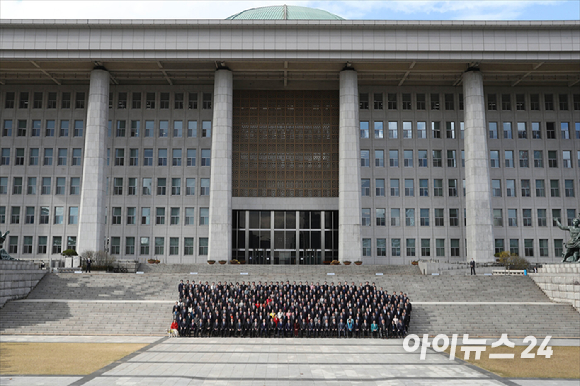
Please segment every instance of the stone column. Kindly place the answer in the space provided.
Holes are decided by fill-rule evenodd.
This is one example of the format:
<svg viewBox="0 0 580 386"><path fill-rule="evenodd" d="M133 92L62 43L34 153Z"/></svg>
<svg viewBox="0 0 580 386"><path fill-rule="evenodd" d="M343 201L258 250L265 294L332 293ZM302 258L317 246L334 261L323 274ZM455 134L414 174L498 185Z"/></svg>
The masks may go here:
<svg viewBox="0 0 580 386"><path fill-rule="evenodd" d="M80 254L84 251L99 251L104 250L106 203L106 145L108 125L109 73L102 69L96 69L91 72L86 124L85 143L83 161L83 170L78 232L77 239L77 250Z"/></svg>
<svg viewBox="0 0 580 386"><path fill-rule="evenodd" d="M233 80L232 71L225 69L219 69L215 72L212 135L210 195L209 214L209 241L208 260L231 260L232 244L232 126L233 104Z"/></svg>
<svg viewBox="0 0 580 386"><path fill-rule="evenodd" d="M472 257L476 262L481 263L494 261L494 243L492 227L490 183L489 158L485 112L485 105L482 75L477 69L471 69L464 73L463 78L465 136L464 140L465 156L466 204L467 224L466 228L467 244L467 260L470 261Z"/></svg>
<svg viewBox="0 0 580 386"><path fill-rule="evenodd" d="M361 188L360 165L358 88L357 72L353 70L343 70L340 74L340 101L339 124L339 261L349 260L354 261L362 259L361 218Z"/></svg>

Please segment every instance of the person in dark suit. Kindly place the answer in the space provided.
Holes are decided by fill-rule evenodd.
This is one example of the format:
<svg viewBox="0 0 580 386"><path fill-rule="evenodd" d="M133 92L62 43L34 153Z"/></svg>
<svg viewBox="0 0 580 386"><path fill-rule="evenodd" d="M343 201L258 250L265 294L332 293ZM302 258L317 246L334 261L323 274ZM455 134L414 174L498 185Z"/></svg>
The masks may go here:
<svg viewBox="0 0 580 386"><path fill-rule="evenodd" d="M476 275L475 268L475 262L473 258L472 258L470 262L471 274L472 275Z"/></svg>

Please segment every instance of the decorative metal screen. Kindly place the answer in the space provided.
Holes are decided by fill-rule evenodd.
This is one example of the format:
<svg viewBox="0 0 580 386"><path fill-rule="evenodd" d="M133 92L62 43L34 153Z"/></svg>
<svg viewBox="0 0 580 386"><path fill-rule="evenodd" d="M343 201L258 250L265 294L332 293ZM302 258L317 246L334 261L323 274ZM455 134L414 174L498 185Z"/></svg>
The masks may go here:
<svg viewBox="0 0 580 386"><path fill-rule="evenodd" d="M233 197L338 197L338 136L339 100L338 91L247 91L234 91L233 131Z"/></svg>

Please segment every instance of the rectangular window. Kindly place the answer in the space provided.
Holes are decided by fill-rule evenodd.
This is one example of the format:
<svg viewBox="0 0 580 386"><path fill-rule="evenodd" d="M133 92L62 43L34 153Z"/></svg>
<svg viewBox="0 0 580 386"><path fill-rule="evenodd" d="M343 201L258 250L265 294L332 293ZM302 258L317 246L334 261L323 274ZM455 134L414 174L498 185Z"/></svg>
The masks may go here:
<svg viewBox="0 0 580 386"><path fill-rule="evenodd" d="M369 138L369 122L367 121L362 121L359 123L360 133L360 138L367 139L365 138Z"/></svg>
<svg viewBox="0 0 580 386"><path fill-rule="evenodd" d="M361 163L361 167L370 167L370 151L368 150L362 150L360 151Z"/></svg>
<svg viewBox="0 0 580 386"><path fill-rule="evenodd" d="M132 95L132 109L141 109L142 105L142 94L139 92L133 92Z"/></svg>
<svg viewBox="0 0 580 386"><path fill-rule="evenodd" d="M138 150L140 149L130 149L129 157L130 155L129 161L129 165L132 166L138 166ZM124 158L123 159L124 161Z"/></svg>
<svg viewBox="0 0 580 386"><path fill-rule="evenodd" d="M157 195L166 195L166 186L167 188L166 178L157 178Z"/></svg>
<svg viewBox="0 0 580 386"><path fill-rule="evenodd" d="M171 181L172 184L171 189L171 195L175 196L179 196L181 191L181 178L172 178Z"/></svg>
<svg viewBox="0 0 580 386"><path fill-rule="evenodd" d="M15 98L15 93L13 92L7 92L5 95L5 108L8 109L12 109L14 108Z"/></svg>
<svg viewBox="0 0 580 386"><path fill-rule="evenodd" d="M422 139L426 139L427 137L426 126L426 122L422 121L418 121L420 122L417 122L417 138Z"/></svg>
<svg viewBox="0 0 580 386"><path fill-rule="evenodd" d="M488 105L487 103L488 109L489 110L497 110L497 98L496 94L488 94L487 101L488 99Z"/></svg>
<svg viewBox="0 0 580 386"><path fill-rule="evenodd" d="M393 197L397 197L400 195L399 190L399 179L390 179L390 196Z"/></svg>
<svg viewBox="0 0 580 386"><path fill-rule="evenodd" d="M576 139L580 139L580 122L575 122L575 137Z"/></svg>
<svg viewBox="0 0 580 386"><path fill-rule="evenodd" d="M27 194L30 195L36 195L37 187L37 178L35 177L28 177L27 190Z"/></svg>
<svg viewBox="0 0 580 386"><path fill-rule="evenodd" d="M138 138L140 135L140 121L136 120L131 120L130 126L131 124L130 131L130 137Z"/></svg>
<svg viewBox="0 0 580 386"><path fill-rule="evenodd" d="M443 195L443 180L441 179L434 179L434 194L432 194L436 197L442 197Z"/></svg>
<svg viewBox="0 0 580 386"><path fill-rule="evenodd" d="M181 138L183 135L183 122L181 121L174 121L173 124L173 137L176 138Z"/></svg>
<svg viewBox="0 0 580 386"><path fill-rule="evenodd" d="M540 110L540 101L539 94L531 94L530 97L530 110L534 110L536 111Z"/></svg>
<svg viewBox="0 0 580 386"><path fill-rule="evenodd" d="M152 178L143 178L142 183L142 195L151 195L152 193Z"/></svg>
<svg viewBox="0 0 580 386"><path fill-rule="evenodd" d="M370 196L370 179L362 179L361 182L361 195L364 196Z"/></svg>
<svg viewBox="0 0 580 386"><path fill-rule="evenodd" d="M548 166L551 168L556 168L558 167L557 152L555 151L548 151Z"/></svg>
<svg viewBox="0 0 580 386"><path fill-rule="evenodd" d="M547 226L547 218L546 209L537 209L538 222L538 226L541 227L543 227Z"/></svg>
<svg viewBox="0 0 580 386"><path fill-rule="evenodd" d="M46 254L47 252L47 236L39 236L38 239L38 246L37 253L40 254Z"/></svg>
<svg viewBox="0 0 580 386"><path fill-rule="evenodd" d="M539 150L535 150L533 151L534 155L534 167L538 168L542 168L544 167L543 160L543 151Z"/></svg>
<svg viewBox="0 0 580 386"><path fill-rule="evenodd" d="M566 210L567 214L567 225L569 226L573 226L573 221L576 217L576 210L574 209L568 209Z"/></svg>
<svg viewBox="0 0 580 386"><path fill-rule="evenodd" d="M124 166L124 149L115 149L115 166Z"/></svg>
<svg viewBox="0 0 580 386"><path fill-rule="evenodd" d="M390 222L391 226L396 226L396 227L400 226L400 209L398 208L391 208L391 213Z"/></svg>
<svg viewBox="0 0 580 386"><path fill-rule="evenodd" d="M369 94L367 93L359 93L359 109L369 110Z"/></svg>
<svg viewBox="0 0 580 386"><path fill-rule="evenodd" d="M374 138L377 139L381 139L384 137L383 126L383 122L374 122Z"/></svg>
<svg viewBox="0 0 580 386"><path fill-rule="evenodd" d="M399 165L399 159L398 154L399 156L398 150L389 150L389 166L392 167L398 167Z"/></svg>
<svg viewBox="0 0 580 386"><path fill-rule="evenodd" d="M5 137L7 137L12 136L12 132L13 122L12 120L4 120L2 132L2 136Z"/></svg>
<svg viewBox="0 0 580 386"><path fill-rule="evenodd" d="M160 166L167 166L167 149L158 149L158 161L157 165Z"/></svg>
<svg viewBox="0 0 580 386"><path fill-rule="evenodd" d="M24 165L24 148L17 148L16 151L15 164L16 166L20 165Z"/></svg>
<svg viewBox="0 0 580 386"><path fill-rule="evenodd" d="M421 167L428 167L428 151L426 150L418 150L418 166Z"/></svg>
<svg viewBox="0 0 580 386"><path fill-rule="evenodd" d="M18 236L9 236L8 247L8 252L11 254L17 254L18 252Z"/></svg>
<svg viewBox="0 0 580 386"><path fill-rule="evenodd" d="M566 180L565 181L565 197L575 197L574 188L574 180L570 180L568 179Z"/></svg>
<svg viewBox="0 0 580 386"><path fill-rule="evenodd" d="M524 248L525 256L528 257L532 257L534 256L533 245L533 239L524 239Z"/></svg>
<svg viewBox="0 0 580 386"><path fill-rule="evenodd" d="M31 135L31 137L40 137L41 129L41 121L39 120L32 120Z"/></svg>
<svg viewBox="0 0 580 386"><path fill-rule="evenodd" d="M162 92L160 94L160 101L159 108L162 109L169 109L169 105L170 95L171 94Z"/></svg>
<svg viewBox="0 0 580 386"><path fill-rule="evenodd" d="M60 125L59 136L62 137L68 137L69 135L69 121L67 120L61 120Z"/></svg>
<svg viewBox="0 0 580 386"><path fill-rule="evenodd" d="M22 137L26 136L27 126L27 121L25 120L18 120L17 123L17 136Z"/></svg>
<svg viewBox="0 0 580 386"><path fill-rule="evenodd" d="M439 94L433 93L431 93L430 96L431 106L431 110L440 110L440 98Z"/></svg>
<svg viewBox="0 0 580 386"><path fill-rule="evenodd" d="M34 224L35 210L35 208L33 207L26 207L25 212L25 223L28 224Z"/></svg>
<svg viewBox="0 0 580 386"><path fill-rule="evenodd" d="M21 109L27 109L29 106L29 93L27 92L20 92L19 107Z"/></svg>
<svg viewBox="0 0 580 386"><path fill-rule="evenodd" d="M82 120L75 120L74 123L73 136L76 137L81 137L83 136L84 124Z"/></svg>
<svg viewBox="0 0 580 386"><path fill-rule="evenodd" d="M112 210L112 225L121 225L122 223L122 211L121 207L113 207Z"/></svg>
<svg viewBox="0 0 580 386"><path fill-rule="evenodd" d="M457 197L457 179L448 179L448 189L449 197Z"/></svg>
<svg viewBox="0 0 580 386"><path fill-rule="evenodd" d="M571 153L571 151L564 151L562 152L563 158L563 163L562 161L563 168L572 168Z"/></svg>
<svg viewBox="0 0 580 386"><path fill-rule="evenodd" d="M199 213L200 211L200 216L199 225L209 225L209 208L200 208Z"/></svg>
<svg viewBox="0 0 580 386"><path fill-rule="evenodd" d="M384 197L385 195L385 180L383 179L375 179L376 192L375 192L377 197Z"/></svg>
<svg viewBox="0 0 580 386"><path fill-rule="evenodd" d="M180 217L180 208L171 208L170 211L170 224L173 225L179 225Z"/></svg>
<svg viewBox="0 0 580 386"><path fill-rule="evenodd" d="M375 210L376 218L376 226L386 226L386 210L383 208L378 208Z"/></svg>
<svg viewBox="0 0 580 386"><path fill-rule="evenodd" d="M421 239L421 256L424 257L429 257L430 255L430 239Z"/></svg>
<svg viewBox="0 0 580 386"><path fill-rule="evenodd" d="M136 208L134 207L127 207L127 215L126 224L129 225L135 225L136 223Z"/></svg>
<svg viewBox="0 0 580 386"><path fill-rule="evenodd" d="M149 207L143 207L141 211L141 225L150 225L150 216L151 212Z"/></svg>
<svg viewBox="0 0 580 386"><path fill-rule="evenodd" d="M397 94L395 93L388 93L387 96L387 100L388 106L386 107L390 110L396 110L397 108Z"/></svg>
<svg viewBox="0 0 580 386"><path fill-rule="evenodd" d="M495 239L495 247L494 251L497 255L505 250L504 242L504 239Z"/></svg>
<svg viewBox="0 0 580 386"><path fill-rule="evenodd" d="M172 166L181 166L182 162L182 149L172 149Z"/></svg>
<svg viewBox="0 0 580 386"><path fill-rule="evenodd" d="M580 94L574 94L573 97L573 102L574 110L580 110Z"/></svg>
<svg viewBox="0 0 580 386"><path fill-rule="evenodd" d="M497 122L489 122L488 127L489 125L489 138L492 139L497 139Z"/></svg>
<svg viewBox="0 0 580 386"><path fill-rule="evenodd" d="M401 243L400 239L396 238L397 239L391 239L391 255L394 257L400 256L401 254L400 247L401 249Z"/></svg>
<svg viewBox="0 0 580 386"><path fill-rule="evenodd" d="M503 128L503 138L506 139L511 139L513 138L513 134L511 122L503 122L502 126Z"/></svg>
<svg viewBox="0 0 580 386"><path fill-rule="evenodd" d="M411 94L409 93L403 93L402 96L402 109L405 110L411 110L412 108Z"/></svg>
<svg viewBox="0 0 580 386"><path fill-rule="evenodd" d="M559 110L564 111L565 111L569 109L568 104L568 95L566 94L559 94L558 98L559 100Z"/></svg>
<svg viewBox="0 0 580 386"><path fill-rule="evenodd" d="M52 253L53 254L60 254L62 251L62 237L60 236L53 236Z"/></svg>
<svg viewBox="0 0 580 386"><path fill-rule="evenodd" d="M170 237L170 245L169 254L172 255L178 255L179 253L179 238L175 237Z"/></svg>
<svg viewBox="0 0 580 386"><path fill-rule="evenodd" d="M511 95L509 94L502 94L501 96L502 110L507 111L511 110Z"/></svg>
<svg viewBox="0 0 580 386"><path fill-rule="evenodd" d="M10 223L13 224L19 224L20 222L20 207L11 207L11 219Z"/></svg>
<svg viewBox="0 0 580 386"><path fill-rule="evenodd" d="M144 137L153 137L154 135L154 121L145 121L145 128Z"/></svg>
<svg viewBox="0 0 580 386"><path fill-rule="evenodd" d="M415 226L415 209L413 208L406 208L405 211L405 225L408 226Z"/></svg>
<svg viewBox="0 0 580 386"><path fill-rule="evenodd" d="M185 195L187 196L191 196L195 195L195 185L196 181L195 178L186 178L186 190Z"/></svg>
<svg viewBox="0 0 580 386"><path fill-rule="evenodd" d="M516 110L521 111L522 111L526 110L525 105L525 95L523 94L516 94Z"/></svg>
<svg viewBox="0 0 580 386"><path fill-rule="evenodd" d="M51 177L42 177L42 181L41 194L44 195L50 195L51 193Z"/></svg>
<svg viewBox="0 0 580 386"><path fill-rule="evenodd" d="M404 184L405 182L405 196L410 197L414 197L414 180L412 179L405 179Z"/></svg>
<svg viewBox="0 0 580 386"><path fill-rule="evenodd" d="M163 207L157 207L156 210L156 220L155 224L157 225L161 225L165 224L165 208Z"/></svg>
<svg viewBox="0 0 580 386"><path fill-rule="evenodd" d="M420 193L420 197L428 197L429 195L429 186L428 179L420 179L419 182Z"/></svg>
<svg viewBox="0 0 580 386"><path fill-rule="evenodd" d="M440 150L434 150L432 151L433 161L433 167L442 167L442 151Z"/></svg>
<svg viewBox="0 0 580 386"><path fill-rule="evenodd" d="M450 239L450 252L452 257L459 257L460 255L459 239Z"/></svg>
<svg viewBox="0 0 580 386"><path fill-rule="evenodd" d="M197 137L197 121L188 121L187 131L187 135L189 138L193 138Z"/></svg>
<svg viewBox="0 0 580 386"><path fill-rule="evenodd" d="M552 212L553 226L557 226L556 220L557 221L562 221L561 216L561 209L552 209Z"/></svg>
<svg viewBox="0 0 580 386"><path fill-rule="evenodd" d="M389 138L390 139L397 139L398 137L398 122L394 121L395 122L392 121L388 122Z"/></svg>
<svg viewBox="0 0 580 386"><path fill-rule="evenodd" d="M64 223L64 207L55 207L54 218L54 224L61 225Z"/></svg>
<svg viewBox="0 0 580 386"><path fill-rule="evenodd" d="M124 120L117 120L116 133L116 137L125 137L126 131L126 121Z"/></svg>
<svg viewBox="0 0 580 386"><path fill-rule="evenodd" d="M449 226L459 226L458 219L459 221L459 210L457 209L449 209Z"/></svg>
<svg viewBox="0 0 580 386"><path fill-rule="evenodd" d="M169 122L166 120L163 120L159 121L159 138L163 138L168 137L168 132Z"/></svg>
<svg viewBox="0 0 580 386"><path fill-rule="evenodd" d="M524 227L531 227L533 226L532 221L532 210L530 209L522 209L522 223Z"/></svg>
<svg viewBox="0 0 580 386"><path fill-rule="evenodd" d="M203 97L202 95L203 101L202 108L205 109L212 109L212 94L210 93L203 93Z"/></svg>
<svg viewBox="0 0 580 386"><path fill-rule="evenodd" d="M200 256L204 256L208 254L208 238L200 237L199 240L199 254Z"/></svg>
<svg viewBox="0 0 580 386"><path fill-rule="evenodd" d="M162 237L155 237L155 249L154 254L157 255L164 255L164 238Z"/></svg>
<svg viewBox="0 0 580 386"><path fill-rule="evenodd" d="M210 138L211 136L212 126L212 122L210 121L202 121L202 138Z"/></svg>
<svg viewBox="0 0 580 386"><path fill-rule="evenodd" d="M200 181L200 195L203 196L209 196L210 194L210 179L206 178L201 178Z"/></svg>
<svg viewBox="0 0 580 386"><path fill-rule="evenodd" d="M430 225L430 221L429 210L428 208L421 208L420 211L420 225L423 226L428 226Z"/></svg>
<svg viewBox="0 0 580 386"><path fill-rule="evenodd" d="M198 94L196 93L188 93L188 109L192 110L193 109L198 109Z"/></svg>
<svg viewBox="0 0 580 386"><path fill-rule="evenodd" d="M403 122L403 138L406 139L411 139L413 138L412 133L412 122Z"/></svg>
<svg viewBox="0 0 580 386"><path fill-rule="evenodd" d="M370 208L362 208L362 226L371 226L371 219Z"/></svg>
<svg viewBox="0 0 580 386"><path fill-rule="evenodd" d="M413 150L405 150L403 151L404 159L404 167L413 167Z"/></svg>
<svg viewBox="0 0 580 386"><path fill-rule="evenodd" d="M492 186L492 196L495 197L500 197L502 196L501 181L502 180L496 179L492 179L491 188Z"/></svg>
<svg viewBox="0 0 580 386"><path fill-rule="evenodd" d="M375 157L375 167L384 167L384 150L376 150L374 151Z"/></svg>
<svg viewBox="0 0 580 386"><path fill-rule="evenodd" d="M371 256L371 239L369 238L363 238L362 241L362 256Z"/></svg>
<svg viewBox="0 0 580 386"><path fill-rule="evenodd" d="M546 122L546 135L547 139L554 139L556 138L555 123L556 122Z"/></svg>
<svg viewBox="0 0 580 386"><path fill-rule="evenodd" d="M539 239L539 245L540 257L548 257L548 239Z"/></svg>
<svg viewBox="0 0 580 386"><path fill-rule="evenodd" d="M406 256L410 257L415 256L415 239L406 239Z"/></svg>
<svg viewBox="0 0 580 386"><path fill-rule="evenodd" d="M49 224L50 216L50 212L49 207L41 207L40 210L39 224Z"/></svg>
<svg viewBox="0 0 580 386"><path fill-rule="evenodd" d="M567 122L562 122L560 123L561 129L561 139L570 139L569 123Z"/></svg>
<svg viewBox="0 0 580 386"><path fill-rule="evenodd" d="M69 207L69 219L68 224L78 224L78 207Z"/></svg>
<svg viewBox="0 0 580 386"><path fill-rule="evenodd" d="M541 134L540 123L538 122L532 122L532 139L541 139Z"/></svg>
<svg viewBox="0 0 580 386"><path fill-rule="evenodd" d="M544 94L545 110L554 110L554 101L553 94Z"/></svg>
<svg viewBox="0 0 580 386"><path fill-rule="evenodd" d="M65 193L66 187L66 178L64 177L57 177L56 180L56 187L55 194L58 195L64 195Z"/></svg>
<svg viewBox="0 0 580 386"><path fill-rule="evenodd" d="M155 93L146 93L146 109L155 109L156 97Z"/></svg>
<svg viewBox="0 0 580 386"><path fill-rule="evenodd" d="M211 150L209 149L202 149L201 152L201 166L211 166Z"/></svg>
<svg viewBox="0 0 580 386"><path fill-rule="evenodd" d="M382 110L383 108L383 94L381 93L374 93L374 107L372 107L376 110Z"/></svg>
<svg viewBox="0 0 580 386"><path fill-rule="evenodd" d="M182 93L175 93L174 96L174 109L183 109L184 105L184 94Z"/></svg>
<svg viewBox="0 0 580 386"><path fill-rule="evenodd" d="M12 194L17 195L21 195L22 193L22 189L23 181L22 177L13 177L13 189Z"/></svg>
<svg viewBox="0 0 580 386"><path fill-rule="evenodd" d="M184 255L188 256L194 254L194 238L190 237L185 237L184 240Z"/></svg>
<svg viewBox="0 0 580 386"><path fill-rule="evenodd" d="M455 139L455 127L454 122L446 122L446 138L449 139Z"/></svg>
<svg viewBox="0 0 580 386"><path fill-rule="evenodd" d="M114 183L113 195L122 195L123 193L123 178L115 178L113 179Z"/></svg>
<svg viewBox="0 0 580 386"><path fill-rule="evenodd" d="M194 218L195 215L194 208L185 208L185 212L184 225L194 225L195 223Z"/></svg>
<svg viewBox="0 0 580 386"><path fill-rule="evenodd" d="M518 225L517 222L517 209L508 209L508 226L515 227L519 226Z"/></svg>
<svg viewBox="0 0 580 386"><path fill-rule="evenodd" d="M528 168L529 166L529 152L526 150L520 150L519 153L519 166L522 168Z"/></svg>
<svg viewBox="0 0 580 386"><path fill-rule="evenodd" d="M8 178L6 177L0 177L0 193L1 195L5 195L8 194Z"/></svg>
<svg viewBox="0 0 580 386"><path fill-rule="evenodd" d="M530 180L526 179L522 179L521 182L521 187L522 197L530 197L531 195Z"/></svg>
<svg viewBox="0 0 580 386"><path fill-rule="evenodd" d="M140 237L140 255L149 255L150 251L150 244L149 237Z"/></svg>
<svg viewBox="0 0 580 386"><path fill-rule="evenodd" d="M71 177L70 180L70 190L69 194L72 195L80 195L80 177Z"/></svg>
<svg viewBox="0 0 580 386"><path fill-rule="evenodd" d="M144 153L143 166L152 166L153 164L153 149L146 149L148 148L144 149Z"/></svg>
<svg viewBox="0 0 580 386"><path fill-rule="evenodd" d="M417 95L416 93L416 109L419 110L426 110L426 95L422 93L418 93Z"/></svg>

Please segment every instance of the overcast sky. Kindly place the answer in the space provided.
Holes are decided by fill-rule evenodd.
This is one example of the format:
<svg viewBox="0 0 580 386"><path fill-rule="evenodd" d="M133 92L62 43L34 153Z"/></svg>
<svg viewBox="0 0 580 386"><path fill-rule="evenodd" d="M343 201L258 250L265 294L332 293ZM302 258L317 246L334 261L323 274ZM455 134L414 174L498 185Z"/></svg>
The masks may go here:
<svg viewBox="0 0 580 386"><path fill-rule="evenodd" d="M155 0L136 0L126 1L106 0L102 1L84 0L41 0L0 0L0 18L5 19L192 19L222 19L246 9L280 4L297 5L323 9L347 19L409 20L580 20L580 1L555 0L533 1L524 0L514 1L491 0L485 1L472 0L468 1L454 0L450 1L420 0L403 1L377 0L337 1L294 1L290 0L218 1L178 0L159 1Z"/></svg>

